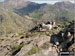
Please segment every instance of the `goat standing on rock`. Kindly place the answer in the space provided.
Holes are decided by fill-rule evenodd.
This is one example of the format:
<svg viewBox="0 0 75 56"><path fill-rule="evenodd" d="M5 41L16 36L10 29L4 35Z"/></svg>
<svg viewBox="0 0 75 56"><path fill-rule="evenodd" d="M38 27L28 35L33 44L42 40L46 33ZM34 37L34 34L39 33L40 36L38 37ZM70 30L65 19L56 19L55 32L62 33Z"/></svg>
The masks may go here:
<svg viewBox="0 0 75 56"><path fill-rule="evenodd" d="M42 24L42 28L50 30L48 29L52 29L52 25L49 24L45 25L47 24Z"/></svg>
<svg viewBox="0 0 75 56"><path fill-rule="evenodd" d="M45 25L43 22L42 27L42 28L46 29L51 30L52 28L55 24L55 22L47 22Z"/></svg>

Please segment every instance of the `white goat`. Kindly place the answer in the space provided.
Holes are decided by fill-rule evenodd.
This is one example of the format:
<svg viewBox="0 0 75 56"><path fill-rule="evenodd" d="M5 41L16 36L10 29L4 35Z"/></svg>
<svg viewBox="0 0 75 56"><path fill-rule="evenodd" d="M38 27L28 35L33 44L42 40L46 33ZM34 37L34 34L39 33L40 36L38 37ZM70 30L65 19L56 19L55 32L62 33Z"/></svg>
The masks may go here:
<svg viewBox="0 0 75 56"><path fill-rule="evenodd" d="M47 24L46 26L46 24L42 24L42 28L46 29L50 29L48 30L52 29L52 25L51 24Z"/></svg>

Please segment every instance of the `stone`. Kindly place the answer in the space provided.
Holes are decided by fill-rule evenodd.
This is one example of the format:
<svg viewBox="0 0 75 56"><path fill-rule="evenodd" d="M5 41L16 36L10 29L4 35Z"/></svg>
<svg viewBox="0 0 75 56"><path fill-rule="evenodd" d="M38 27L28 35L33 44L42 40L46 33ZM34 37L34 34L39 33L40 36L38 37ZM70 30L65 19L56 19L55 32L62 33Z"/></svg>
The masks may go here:
<svg viewBox="0 0 75 56"><path fill-rule="evenodd" d="M20 51L20 52L15 55L18 56L25 56L25 54L27 54L29 50L31 50L33 48L33 44L31 42L31 44L24 46Z"/></svg>

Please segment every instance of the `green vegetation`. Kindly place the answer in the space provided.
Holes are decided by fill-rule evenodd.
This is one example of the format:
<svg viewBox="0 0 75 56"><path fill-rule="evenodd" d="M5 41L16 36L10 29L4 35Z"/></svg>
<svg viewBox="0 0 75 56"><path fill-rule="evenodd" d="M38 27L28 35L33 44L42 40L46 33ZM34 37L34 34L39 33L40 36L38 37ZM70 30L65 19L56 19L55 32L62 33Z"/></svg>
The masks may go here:
<svg viewBox="0 0 75 56"><path fill-rule="evenodd" d="M37 53L39 50L38 48L33 48L27 53L30 55Z"/></svg>
<svg viewBox="0 0 75 56"><path fill-rule="evenodd" d="M59 21L55 23L57 24L66 25L70 23L68 21L64 22Z"/></svg>
<svg viewBox="0 0 75 56"><path fill-rule="evenodd" d="M63 25L63 22L59 21L57 22L56 23L56 24L60 24Z"/></svg>
<svg viewBox="0 0 75 56"><path fill-rule="evenodd" d="M1 38L0 40L0 44L2 42Z"/></svg>
<svg viewBox="0 0 75 56"><path fill-rule="evenodd" d="M64 22L64 25L68 25L70 23L68 22Z"/></svg>
<svg viewBox="0 0 75 56"><path fill-rule="evenodd" d="M25 33L21 32L17 34L20 36L24 34Z"/></svg>
<svg viewBox="0 0 75 56"><path fill-rule="evenodd" d="M43 15L43 13L35 12L34 12L30 14L33 18L38 19L40 19Z"/></svg>
<svg viewBox="0 0 75 56"><path fill-rule="evenodd" d="M5 36L6 37L8 37L7 33Z"/></svg>
<svg viewBox="0 0 75 56"><path fill-rule="evenodd" d="M11 18L14 16L12 12L10 11L9 10L8 15L10 15Z"/></svg>
<svg viewBox="0 0 75 56"><path fill-rule="evenodd" d="M23 47L25 45L23 44L22 44L18 46L14 46L13 49L15 51Z"/></svg>

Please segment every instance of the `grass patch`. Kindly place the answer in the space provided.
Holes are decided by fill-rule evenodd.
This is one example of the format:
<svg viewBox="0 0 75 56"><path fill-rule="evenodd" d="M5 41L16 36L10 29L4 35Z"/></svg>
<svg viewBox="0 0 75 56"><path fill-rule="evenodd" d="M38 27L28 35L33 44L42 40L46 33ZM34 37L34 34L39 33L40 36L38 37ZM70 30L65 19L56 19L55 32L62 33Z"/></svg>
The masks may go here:
<svg viewBox="0 0 75 56"><path fill-rule="evenodd" d="M23 44L22 44L18 46L14 46L13 49L15 51L23 47L25 45Z"/></svg>
<svg viewBox="0 0 75 56"><path fill-rule="evenodd" d="M23 35L23 32L21 32L17 34L20 36Z"/></svg>
<svg viewBox="0 0 75 56"><path fill-rule="evenodd" d="M55 23L57 24L66 25L70 23L68 21L64 22L59 21Z"/></svg>
<svg viewBox="0 0 75 56"><path fill-rule="evenodd" d="M5 36L6 37L8 37L7 33Z"/></svg>
<svg viewBox="0 0 75 56"><path fill-rule="evenodd" d="M60 24L63 25L64 23L60 21L59 21L57 22L56 23L56 24Z"/></svg>
<svg viewBox="0 0 75 56"><path fill-rule="evenodd" d="M33 48L27 53L30 55L37 53L39 50L38 48Z"/></svg>
<svg viewBox="0 0 75 56"><path fill-rule="evenodd" d="M2 42L1 38L0 40L0 44Z"/></svg>
<svg viewBox="0 0 75 56"><path fill-rule="evenodd" d="M10 10L8 13L8 16L9 14L12 19L14 15L13 14Z"/></svg>

